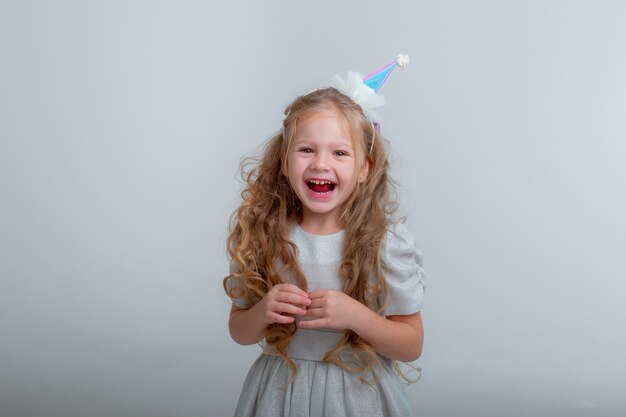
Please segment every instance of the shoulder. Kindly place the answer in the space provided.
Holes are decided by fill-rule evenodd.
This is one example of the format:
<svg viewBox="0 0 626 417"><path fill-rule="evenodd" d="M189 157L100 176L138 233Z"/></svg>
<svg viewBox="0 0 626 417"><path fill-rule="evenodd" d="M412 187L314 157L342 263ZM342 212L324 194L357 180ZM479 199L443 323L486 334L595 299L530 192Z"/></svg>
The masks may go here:
<svg viewBox="0 0 626 417"><path fill-rule="evenodd" d="M384 316L395 315L407 315L415 313L421 309L422 300L426 286L424 270L422 268L422 254L416 247L413 235L404 223L394 223L388 227L382 246L381 257L382 272L386 281L388 290L388 298L379 300L384 307Z"/></svg>
<svg viewBox="0 0 626 417"><path fill-rule="evenodd" d="M421 265L423 257L422 252L416 247L413 235L406 225L400 222L394 222L388 226L382 243L381 254L381 258L384 263L387 263L396 261L400 258L409 258L405 260L412 260Z"/></svg>

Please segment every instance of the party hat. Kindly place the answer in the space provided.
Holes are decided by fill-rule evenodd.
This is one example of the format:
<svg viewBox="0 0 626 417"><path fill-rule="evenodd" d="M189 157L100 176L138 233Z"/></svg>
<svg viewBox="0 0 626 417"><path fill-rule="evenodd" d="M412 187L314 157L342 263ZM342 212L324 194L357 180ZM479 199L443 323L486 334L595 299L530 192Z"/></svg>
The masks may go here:
<svg viewBox="0 0 626 417"><path fill-rule="evenodd" d="M391 73L397 67L405 68L409 63L409 59L408 55L399 54L394 61L386 65L368 76L363 77L358 73L349 70L345 79L335 74L331 82L331 86L347 96L360 105L365 115L373 124L378 125L381 119L377 109L384 105L385 101L383 96L377 93Z"/></svg>
<svg viewBox="0 0 626 417"><path fill-rule="evenodd" d="M406 67L409 63L409 59L408 55L401 54L397 56L396 60L393 61L367 76L363 78L363 83L369 87L376 92L378 92L392 72L398 66L402 68Z"/></svg>

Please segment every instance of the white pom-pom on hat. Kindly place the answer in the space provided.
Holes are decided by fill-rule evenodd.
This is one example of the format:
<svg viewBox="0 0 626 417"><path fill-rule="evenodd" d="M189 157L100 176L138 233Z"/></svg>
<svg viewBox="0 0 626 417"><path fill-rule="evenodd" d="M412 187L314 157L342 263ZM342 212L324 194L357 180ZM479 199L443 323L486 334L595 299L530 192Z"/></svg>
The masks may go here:
<svg viewBox="0 0 626 417"><path fill-rule="evenodd" d="M396 58L396 62L399 67L401 68L405 68L409 65L410 59L409 61L409 56L405 54L399 54Z"/></svg>

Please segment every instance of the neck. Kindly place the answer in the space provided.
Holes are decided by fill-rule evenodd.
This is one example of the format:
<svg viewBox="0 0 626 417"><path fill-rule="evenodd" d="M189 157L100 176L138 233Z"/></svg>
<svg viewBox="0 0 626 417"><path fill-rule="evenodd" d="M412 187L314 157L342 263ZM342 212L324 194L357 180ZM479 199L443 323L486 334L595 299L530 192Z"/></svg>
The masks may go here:
<svg viewBox="0 0 626 417"><path fill-rule="evenodd" d="M326 235L336 233L344 229L338 218L334 218L334 216L317 216L312 213L305 213L303 220L298 224L306 233L321 235Z"/></svg>

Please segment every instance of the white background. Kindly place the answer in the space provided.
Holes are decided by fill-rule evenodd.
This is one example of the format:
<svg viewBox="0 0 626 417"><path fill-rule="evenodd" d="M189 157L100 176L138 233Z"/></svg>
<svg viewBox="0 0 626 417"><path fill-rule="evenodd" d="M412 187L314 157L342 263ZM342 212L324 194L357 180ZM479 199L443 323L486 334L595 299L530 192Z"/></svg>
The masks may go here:
<svg viewBox="0 0 626 417"><path fill-rule="evenodd" d="M229 339L227 328L229 303L220 286L228 266L224 248L229 214L239 202L236 175L240 157L255 151L281 124L283 107L297 95L328 84L333 74L354 70L367 74L404 52L411 56L410 68L395 72L384 88L383 131L391 142L393 175L399 181L402 210L424 256L428 285L423 312L426 340L422 358L423 378L408 389L416 416L626 416L625 312L626 186L626 3L619 1L358 1L158 2L0 1L0 413L1 417L231 416L246 372L260 350L257 346L241 347Z"/></svg>

